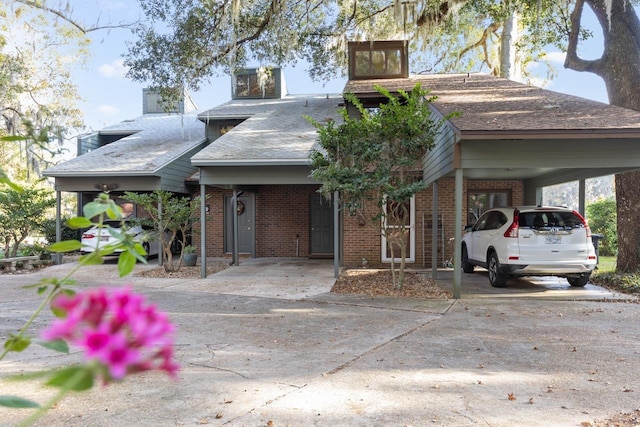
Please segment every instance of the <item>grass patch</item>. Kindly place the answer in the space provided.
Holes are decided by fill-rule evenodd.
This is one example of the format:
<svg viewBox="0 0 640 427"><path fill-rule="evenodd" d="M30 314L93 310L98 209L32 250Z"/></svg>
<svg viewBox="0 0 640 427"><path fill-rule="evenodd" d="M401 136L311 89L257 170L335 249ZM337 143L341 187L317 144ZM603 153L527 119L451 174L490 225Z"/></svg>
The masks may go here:
<svg viewBox="0 0 640 427"><path fill-rule="evenodd" d="M616 257L606 257L602 256L599 258L598 269L592 274L590 279L592 283L599 285L618 292L634 295L640 295L640 272L636 273L628 273L622 274L616 273Z"/></svg>

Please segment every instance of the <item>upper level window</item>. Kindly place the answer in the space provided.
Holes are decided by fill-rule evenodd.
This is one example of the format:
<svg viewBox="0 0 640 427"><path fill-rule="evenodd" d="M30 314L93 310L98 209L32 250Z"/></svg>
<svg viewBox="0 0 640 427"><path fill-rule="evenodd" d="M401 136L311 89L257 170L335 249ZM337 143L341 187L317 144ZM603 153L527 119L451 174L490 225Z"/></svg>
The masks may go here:
<svg viewBox="0 0 640 427"><path fill-rule="evenodd" d="M280 97L278 90L281 83L277 81L280 75L278 69L268 69L260 66L260 68L244 70L234 75L234 98L273 98Z"/></svg>
<svg viewBox="0 0 640 427"><path fill-rule="evenodd" d="M408 43L405 41L368 41L364 42L349 42L349 80L368 79L397 78L404 78L408 77Z"/></svg>

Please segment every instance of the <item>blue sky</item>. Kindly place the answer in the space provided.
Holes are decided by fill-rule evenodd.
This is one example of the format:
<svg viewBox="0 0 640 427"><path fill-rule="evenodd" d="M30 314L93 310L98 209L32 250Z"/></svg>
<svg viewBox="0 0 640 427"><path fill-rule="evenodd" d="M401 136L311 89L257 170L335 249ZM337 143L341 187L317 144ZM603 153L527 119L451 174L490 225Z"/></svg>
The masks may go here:
<svg viewBox="0 0 640 427"><path fill-rule="evenodd" d="M88 129L96 130L142 114L142 90L145 85L127 80L124 76L126 71L122 65L122 55L126 48L126 41L133 41L133 36L129 30L112 30L108 32L98 32L92 35L93 43L91 47L92 55L85 69L75 73L81 96L84 100L80 107L84 112ZM554 51L549 51L549 59L558 71L557 77L546 85L547 89L580 96L602 102L608 102L604 82L592 73L581 73L563 69L564 54ZM87 24L95 23L98 18L100 23L132 22L139 18L140 11L133 6L131 0L80 0L71 3L76 11L80 11L85 18ZM305 74L304 65L285 68L285 77L289 93L340 93L344 87L345 79L337 79L327 82L314 82ZM231 87L230 77L222 76L212 80L210 84L199 92L191 94L200 110L211 108L230 99ZM596 58L600 56L602 50L601 43L602 35L597 33L595 39L581 48L580 53L583 57ZM640 7L635 8L640 12Z"/></svg>

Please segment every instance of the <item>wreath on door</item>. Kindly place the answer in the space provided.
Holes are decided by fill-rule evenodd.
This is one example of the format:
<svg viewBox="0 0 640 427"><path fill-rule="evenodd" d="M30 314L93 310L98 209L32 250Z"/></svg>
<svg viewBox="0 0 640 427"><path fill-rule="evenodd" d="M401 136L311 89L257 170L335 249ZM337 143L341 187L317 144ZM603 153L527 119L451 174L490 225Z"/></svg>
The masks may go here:
<svg viewBox="0 0 640 427"><path fill-rule="evenodd" d="M239 201L237 203L237 215L242 215L245 209L245 206L243 202Z"/></svg>

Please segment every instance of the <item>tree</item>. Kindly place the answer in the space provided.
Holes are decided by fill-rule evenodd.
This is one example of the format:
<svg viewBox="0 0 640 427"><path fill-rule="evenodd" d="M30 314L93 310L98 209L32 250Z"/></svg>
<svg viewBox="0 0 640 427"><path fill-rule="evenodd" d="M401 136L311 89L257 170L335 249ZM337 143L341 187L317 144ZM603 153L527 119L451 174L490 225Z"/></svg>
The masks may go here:
<svg viewBox="0 0 640 427"><path fill-rule="evenodd" d="M16 257L20 244L28 237L36 232L42 231L45 224L47 214L55 205L55 199L50 191L33 187L21 188L23 189L6 188L0 191L0 230L4 245L5 257Z"/></svg>
<svg viewBox="0 0 640 427"><path fill-rule="evenodd" d="M346 96L348 102L356 107L361 117L353 119L345 108L343 112L344 124L330 122L324 126L314 121L322 151L314 151L311 156L313 178L323 183L319 191L324 194L340 193L342 208L353 214L360 214L388 240L392 259L400 258L400 267L397 276L392 262L392 275L394 283L399 287L403 284L407 244L409 205L411 198L426 187L421 178L421 159L434 145L434 139L441 124L432 119L429 104L434 98L426 98L427 93L417 84L410 93L400 90L397 97L380 86L374 87L386 100L373 110L367 109L352 93Z"/></svg>
<svg viewBox="0 0 640 427"><path fill-rule="evenodd" d="M17 181L31 181L39 178L41 170L58 160L55 156L61 153L63 143L70 133L83 129L82 114L77 105L81 98L71 74L74 68L83 66L89 54L88 48L90 41L86 34L95 31L129 26L131 24L105 25L86 25L74 17L74 13L67 2L28 0L14 0L10 2L0 2L0 15L2 19L0 26L0 88L0 145L0 164L6 165L3 171Z"/></svg>
<svg viewBox="0 0 640 427"><path fill-rule="evenodd" d="M640 111L640 98L637 93L640 83L640 20L630 0L577 0L571 18L571 29L565 67L579 71L595 73L604 80L611 104ZM636 171L616 175L615 182L617 210L618 249L617 272L636 272L640 267L640 229L637 225L640 220L640 211L637 206L640 199L640 172ZM581 59L577 52L577 35L579 31L585 2L590 6L603 30L604 38L604 52L600 58L593 60Z"/></svg>
<svg viewBox="0 0 640 427"><path fill-rule="evenodd" d="M161 244L164 268L166 272L172 272L179 271L181 267L185 248L192 233L192 226L198 219L197 215L200 207L200 198L179 197L169 192L160 190L149 193L140 193L127 192L123 195L123 199L131 201L143 209L149 217L137 219L152 227L159 237ZM177 265L174 261L173 252L177 242L180 249Z"/></svg>

